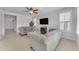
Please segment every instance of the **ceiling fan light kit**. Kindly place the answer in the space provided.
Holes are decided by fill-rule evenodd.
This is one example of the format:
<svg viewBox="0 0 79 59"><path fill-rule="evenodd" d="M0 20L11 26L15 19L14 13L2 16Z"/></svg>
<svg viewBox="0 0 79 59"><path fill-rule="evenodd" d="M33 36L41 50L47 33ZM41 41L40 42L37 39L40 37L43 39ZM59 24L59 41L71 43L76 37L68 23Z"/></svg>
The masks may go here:
<svg viewBox="0 0 79 59"><path fill-rule="evenodd" d="M24 7L28 10L25 11L27 12L31 15L39 14L38 13L38 9L37 9L30 7Z"/></svg>

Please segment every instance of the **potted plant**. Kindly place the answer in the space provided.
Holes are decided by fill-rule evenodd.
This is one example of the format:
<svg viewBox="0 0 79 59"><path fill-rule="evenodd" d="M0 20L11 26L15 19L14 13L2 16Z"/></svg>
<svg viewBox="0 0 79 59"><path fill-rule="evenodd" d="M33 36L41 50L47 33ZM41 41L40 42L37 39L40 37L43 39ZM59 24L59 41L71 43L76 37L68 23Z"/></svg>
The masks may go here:
<svg viewBox="0 0 79 59"><path fill-rule="evenodd" d="M29 24L29 25L33 31L34 24L33 19Z"/></svg>
<svg viewBox="0 0 79 59"><path fill-rule="evenodd" d="M29 23L30 27L33 27L34 26L34 22L32 21Z"/></svg>

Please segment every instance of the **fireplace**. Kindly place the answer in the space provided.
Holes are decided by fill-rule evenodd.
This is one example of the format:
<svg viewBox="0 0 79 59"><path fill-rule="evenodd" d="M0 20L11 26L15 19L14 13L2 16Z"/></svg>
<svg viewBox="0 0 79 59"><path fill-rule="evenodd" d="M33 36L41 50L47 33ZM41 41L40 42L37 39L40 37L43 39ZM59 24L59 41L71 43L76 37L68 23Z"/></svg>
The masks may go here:
<svg viewBox="0 0 79 59"><path fill-rule="evenodd" d="M41 27L40 30L41 34L46 34L47 32L47 27Z"/></svg>

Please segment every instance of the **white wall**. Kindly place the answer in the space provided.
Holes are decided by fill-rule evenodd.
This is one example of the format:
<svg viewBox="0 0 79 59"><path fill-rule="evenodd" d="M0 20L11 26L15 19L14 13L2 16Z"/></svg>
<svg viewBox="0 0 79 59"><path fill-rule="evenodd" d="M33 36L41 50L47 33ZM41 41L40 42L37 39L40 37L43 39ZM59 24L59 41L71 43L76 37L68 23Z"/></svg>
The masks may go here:
<svg viewBox="0 0 79 59"><path fill-rule="evenodd" d="M79 34L79 6L77 9L77 34Z"/></svg>
<svg viewBox="0 0 79 59"><path fill-rule="evenodd" d="M14 29L14 25L15 25L17 24L14 24L15 18L15 16L9 15L5 15L4 19L5 17L5 29Z"/></svg>
<svg viewBox="0 0 79 59"><path fill-rule="evenodd" d="M22 15L18 15L17 18L17 32L19 32L19 27L26 26L26 27L29 26L29 23L32 19L28 16Z"/></svg>
<svg viewBox="0 0 79 59"><path fill-rule="evenodd" d="M38 16L37 26L38 25L39 27L39 19L44 18L48 18L49 20L49 25L48 23L49 28L58 28L58 24L57 26L58 21L58 17L57 13L52 12L52 13L43 14Z"/></svg>
<svg viewBox="0 0 79 59"><path fill-rule="evenodd" d="M0 10L0 40L4 35L5 31L4 30L4 19L3 12L4 11Z"/></svg>
<svg viewBox="0 0 79 59"><path fill-rule="evenodd" d="M0 38L1 40L2 32L2 25L1 14L1 10L0 13Z"/></svg>
<svg viewBox="0 0 79 59"><path fill-rule="evenodd" d="M2 23L2 39L4 35L5 34L4 27L4 18L3 11L1 11L1 15Z"/></svg>
<svg viewBox="0 0 79 59"><path fill-rule="evenodd" d="M77 45L79 48L79 6L77 9Z"/></svg>
<svg viewBox="0 0 79 59"><path fill-rule="evenodd" d="M49 13L43 14L38 16L38 20L37 23L39 27L39 19L42 18L48 18L49 20L49 28L59 28L59 14L64 12L71 11L72 11L71 15L72 13L71 17L72 23L72 28L71 26L72 30L71 33L67 32L63 33L63 37L66 37L64 38L75 40L76 39L76 35L77 21L77 8L75 7L71 7L67 8L62 8L64 9L54 11Z"/></svg>

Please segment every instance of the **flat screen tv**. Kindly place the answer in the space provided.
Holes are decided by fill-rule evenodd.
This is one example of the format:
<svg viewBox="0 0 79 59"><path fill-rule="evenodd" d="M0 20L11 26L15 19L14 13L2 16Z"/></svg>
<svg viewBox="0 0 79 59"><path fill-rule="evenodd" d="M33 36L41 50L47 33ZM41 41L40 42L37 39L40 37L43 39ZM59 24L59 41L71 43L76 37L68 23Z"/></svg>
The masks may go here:
<svg viewBox="0 0 79 59"><path fill-rule="evenodd" d="M47 25L48 23L48 18L43 18L41 19L40 20L40 24L42 24Z"/></svg>

